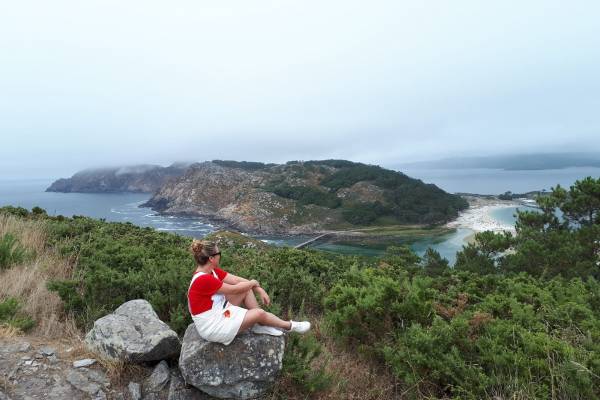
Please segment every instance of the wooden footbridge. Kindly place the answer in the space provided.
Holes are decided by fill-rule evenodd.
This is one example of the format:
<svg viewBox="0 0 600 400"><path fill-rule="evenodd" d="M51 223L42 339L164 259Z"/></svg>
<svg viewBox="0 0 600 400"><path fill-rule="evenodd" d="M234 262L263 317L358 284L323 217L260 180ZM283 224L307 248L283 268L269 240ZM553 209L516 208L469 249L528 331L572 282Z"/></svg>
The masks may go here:
<svg viewBox="0 0 600 400"><path fill-rule="evenodd" d="M328 236L334 234L331 232L327 232L329 233L324 233L308 240L302 243L295 246L294 247L294 248L299 249L306 247L309 245L317 242Z"/></svg>

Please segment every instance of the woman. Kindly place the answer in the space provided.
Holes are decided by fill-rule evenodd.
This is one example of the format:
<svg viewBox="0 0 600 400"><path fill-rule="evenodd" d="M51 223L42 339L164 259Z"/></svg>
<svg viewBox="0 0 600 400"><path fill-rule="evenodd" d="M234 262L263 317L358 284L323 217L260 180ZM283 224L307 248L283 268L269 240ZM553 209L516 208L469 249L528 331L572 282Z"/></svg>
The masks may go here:
<svg viewBox="0 0 600 400"><path fill-rule="evenodd" d="M256 280L248 280L226 272L219 268L221 253L217 245L213 242L194 240L190 248L197 265L188 290L188 307L200 336L206 340L223 343L228 346L238 333L250 328L257 333L265 333L278 336L283 331L305 333L310 329L310 322L285 321L259 307L254 293L258 294L264 306L270 304L269 296Z"/></svg>

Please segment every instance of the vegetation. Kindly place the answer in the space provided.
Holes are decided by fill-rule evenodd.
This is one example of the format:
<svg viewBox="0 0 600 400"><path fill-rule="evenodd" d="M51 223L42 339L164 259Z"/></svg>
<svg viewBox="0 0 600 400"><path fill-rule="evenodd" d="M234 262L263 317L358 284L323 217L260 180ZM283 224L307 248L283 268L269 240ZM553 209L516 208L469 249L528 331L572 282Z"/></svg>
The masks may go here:
<svg viewBox="0 0 600 400"><path fill-rule="evenodd" d="M267 168L276 164L267 164L260 162L235 161L231 160L212 160L212 162L218 165L225 167L234 168L238 168L250 171L259 170Z"/></svg>
<svg viewBox="0 0 600 400"><path fill-rule="evenodd" d="M341 200L333 193L307 186L291 186L286 183L280 183L278 184L273 184L265 187L264 190L272 192L281 197L297 200L298 205L302 206L310 204L313 204L329 208L338 208L341 204Z"/></svg>
<svg viewBox="0 0 600 400"><path fill-rule="evenodd" d="M541 213L519 212L515 235L482 232L458 254L454 269L432 249L422 259L405 247L389 247L383 256L376 258L337 255L286 248L264 248L231 233L214 235L223 243L222 268L236 274L258 279L273 299L270 309L285 317L304 315L318 324L312 335L293 337L288 341L282 381L293 385L293 389L278 387L273 391L283 398L350 398L368 371L381 368L380 380L389 375L396 381L394 388L375 395L364 392L362 398L392 397L477 399L484 398L574 398L600 399L600 179L585 178L566 190L558 186L539 200ZM66 256L78 257L76 272L67 278L56 279L51 286L60 294L66 308L76 315L81 327L88 327L94 319L112 310L126 300L143 297L149 300L162 318L181 333L190 321L185 305L185 292L195 265L187 249L192 239L123 223L110 223L83 217L65 218L29 213L14 219L44 221L49 243ZM330 366L326 360L347 359L349 353L366 362L356 371ZM22 215L21 209L3 208L0 213ZM14 302L9 300L8 314L13 313Z"/></svg>
<svg viewBox="0 0 600 400"><path fill-rule="evenodd" d="M425 184L419 180L411 178L402 173L385 169L381 167L343 160L325 160L321 161L291 162L286 163L294 172L293 177L297 179L306 179L309 172L318 174L321 178L318 184L292 185L286 181L284 177L278 177L265 185L264 190L272 192L282 197L297 200L300 205L313 204L329 208L339 208L345 221L353 225L363 226L377 223L382 224L438 224L456 217L459 211L468 207L467 202L459 196L449 194L431 184ZM380 201L363 201L343 200L336 195L340 189L349 188L359 182L369 182L382 189L384 198Z"/></svg>
<svg viewBox="0 0 600 400"><path fill-rule="evenodd" d="M26 331L35 326L35 321L30 317L22 312L21 311L21 305L16 298L8 298L5 300L0 302L0 326L4 324L15 328L22 331Z"/></svg>
<svg viewBox="0 0 600 400"><path fill-rule="evenodd" d="M538 191L523 193L512 193L511 191L507 191L497 196L499 200L510 200L522 198L533 198L534 196L538 196L543 195L547 192L543 191Z"/></svg>
<svg viewBox="0 0 600 400"><path fill-rule="evenodd" d="M46 216L40 208L35 208L30 212L24 208L4 207L0 213L0 238L3 238L2 255L4 269L0 267L0 335L33 329L33 333L48 337L65 337L69 320L65 318L61 299L54 293L48 291L46 285L50 275L56 279L65 279L71 276L72 269L69 257L60 257L47 247L46 224Z"/></svg>
<svg viewBox="0 0 600 400"><path fill-rule="evenodd" d="M377 219L390 213L390 209L379 202L369 203L371 204L359 203L355 203L348 206L343 210L342 214L347 221L354 225L368 225L377 220Z"/></svg>
<svg viewBox="0 0 600 400"><path fill-rule="evenodd" d="M9 233L5 233L0 239L0 269L7 268L14 264L19 263L24 261L26 255L26 251L20 244L17 239L13 234Z"/></svg>

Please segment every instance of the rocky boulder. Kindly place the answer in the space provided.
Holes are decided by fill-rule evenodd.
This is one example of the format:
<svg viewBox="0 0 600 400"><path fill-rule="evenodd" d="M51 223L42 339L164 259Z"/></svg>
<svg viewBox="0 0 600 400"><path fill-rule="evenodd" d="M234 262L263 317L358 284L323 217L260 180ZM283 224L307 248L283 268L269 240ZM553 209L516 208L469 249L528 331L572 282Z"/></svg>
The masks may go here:
<svg viewBox="0 0 600 400"><path fill-rule="evenodd" d="M282 367L285 341L283 336L274 336L245 332L237 336L231 344L227 346L217 343L206 341L199 336L194 325L190 324L185 332L179 360L179 368L186 383L191 385L214 397L221 398L248 399L257 397L264 393L274 382Z"/></svg>
<svg viewBox="0 0 600 400"><path fill-rule="evenodd" d="M170 329L168 325L159 319L149 302L145 300L132 300L123 304L112 313L96 320L93 327L87 334L85 340L86 344L90 350L97 352L107 357L132 362L140 362L157 361L178 355L180 348L180 342L176 332Z"/></svg>

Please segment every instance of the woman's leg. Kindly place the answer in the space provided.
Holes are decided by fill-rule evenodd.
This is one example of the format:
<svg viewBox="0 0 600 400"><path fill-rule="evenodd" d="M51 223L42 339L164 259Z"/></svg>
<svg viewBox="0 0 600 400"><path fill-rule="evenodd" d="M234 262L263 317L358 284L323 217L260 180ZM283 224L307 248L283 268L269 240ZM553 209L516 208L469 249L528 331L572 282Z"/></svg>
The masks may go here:
<svg viewBox="0 0 600 400"><path fill-rule="evenodd" d="M250 290L243 293L232 295L226 295L226 298L228 301L230 303L237 306L242 306L242 304L248 309L254 309L259 307L258 303L254 294L252 290Z"/></svg>
<svg viewBox="0 0 600 400"><path fill-rule="evenodd" d="M240 332L251 327L256 323L263 325L276 327L288 330L291 329L291 322L282 320L273 314L266 311L260 308L254 308L247 311L243 321L240 327L239 332Z"/></svg>

